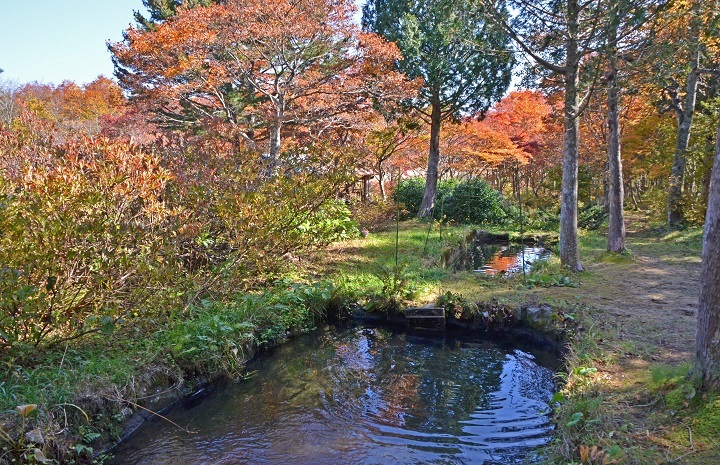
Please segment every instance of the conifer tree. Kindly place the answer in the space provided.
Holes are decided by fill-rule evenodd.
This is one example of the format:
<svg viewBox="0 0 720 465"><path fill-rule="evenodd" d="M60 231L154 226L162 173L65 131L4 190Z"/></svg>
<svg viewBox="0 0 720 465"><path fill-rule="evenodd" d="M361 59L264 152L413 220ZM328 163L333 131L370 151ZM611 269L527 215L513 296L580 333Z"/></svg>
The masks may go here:
<svg viewBox="0 0 720 465"><path fill-rule="evenodd" d="M508 47L510 38L487 15L484 9L475 2L466 0L369 0L363 10L363 28L375 32L396 43L403 56L397 67L412 78L420 77L425 81L419 96L412 104L430 124L430 143L425 192L417 217L431 216L434 205L440 162L440 130L443 122L466 113L485 112L493 102L500 98L509 86L514 58Z"/></svg>

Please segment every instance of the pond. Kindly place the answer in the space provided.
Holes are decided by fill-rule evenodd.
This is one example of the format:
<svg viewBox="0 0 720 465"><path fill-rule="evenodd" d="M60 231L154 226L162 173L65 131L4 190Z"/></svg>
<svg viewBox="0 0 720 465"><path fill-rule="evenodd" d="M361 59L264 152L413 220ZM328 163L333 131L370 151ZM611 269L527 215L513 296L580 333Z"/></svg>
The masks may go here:
<svg viewBox="0 0 720 465"><path fill-rule="evenodd" d="M455 258L453 268L457 271L473 271L491 276L511 276L523 273L523 266L525 273L529 273L538 261L547 260L550 255L550 251L544 247L534 244L524 246L514 243L497 241L487 242L476 241L469 244L466 250Z"/></svg>
<svg viewBox="0 0 720 465"><path fill-rule="evenodd" d="M282 346L259 358L248 367L255 374L243 381L216 387L200 400L187 401L170 411L166 417L192 431L192 435L162 420L149 420L133 438L117 447L112 464L508 464L521 463L551 438L553 426L548 415L558 361L555 354L503 341L482 340L459 332L434 338L381 328L361 327L340 330L330 326Z"/></svg>

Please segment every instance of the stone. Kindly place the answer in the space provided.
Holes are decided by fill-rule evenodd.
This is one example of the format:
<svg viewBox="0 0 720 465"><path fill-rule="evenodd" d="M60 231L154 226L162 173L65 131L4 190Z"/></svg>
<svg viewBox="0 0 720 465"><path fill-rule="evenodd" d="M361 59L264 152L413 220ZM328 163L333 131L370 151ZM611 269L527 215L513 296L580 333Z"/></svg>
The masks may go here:
<svg viewBox="0 0 720 465"><path fill-rule="evenodd" d="M553 311L552 307L542 304L544 305L532 306L526 307L523 312L524 320L531 323L535 323L547 320L551 316Z"/></svg>

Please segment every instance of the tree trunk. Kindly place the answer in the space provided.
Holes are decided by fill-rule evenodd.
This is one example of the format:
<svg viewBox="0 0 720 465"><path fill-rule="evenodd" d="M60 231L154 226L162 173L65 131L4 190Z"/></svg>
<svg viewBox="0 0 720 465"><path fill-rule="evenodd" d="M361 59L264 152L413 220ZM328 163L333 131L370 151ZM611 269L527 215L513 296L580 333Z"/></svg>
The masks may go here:
<svg viewBox="0 0 720 465"><path fill-rule="evenodd" d="M703 174L702 187L700 201L701 206L703 209L703 216L706 216L710 189L710 185L713 163L713 152L712 141L708 141L707 145L709 146L703 161L703 164L705 168L705 173Z"/></svg>
<svg viewBox="0 0 720 465"><path fill-rule="evenodd" d="M623 252L625 248L624 201L624 188L622 171L619 105L619 90L617 82L616 55L616 43L617 29L611 31L610 45L611 49L609 58L608 83L608 156L609 178L609 211L608 252Z"/></svg>
<svg viewBox="0 0 720 465"><path fill-rule="evenodd" d="M284 118L285 101L283 95L278 95L275 102L274 119L269 130L270 147L269 148L269 167L268 172L270 176L275 176L278 168L281 148L281 134Z"/></svg>
<svg viewBox="0 0 720 465"><path fill-rule="evenodd" d="M568 37L566 41L566 47L567 61L565 75L564 142L563 151L563 162L561 192L560 256L561 265L575 271L583 271L579 255L577 219L578 183L578 145L579 123L579 100L578 96L579 74L579 60L578 45L576 40L578 27L577 18L579 7L576 0L569 0L568 5Z"/></svg>
<svg viewBox="0 0 720 465"><path fill-rule="evenodd" d="M687 159L686 156L695 107L699 75L700 59L701 53L699 39L699 18L695 18L692 23L690 40L693 47L693 53L690 64L691 70L687 79L685 100L682 108L676 109L678 124L678 129L675 149L669 184L667 208L668 225L672 227L681 224L684 219L682 208L682 189Z"/></svg>
<svg viewBox="0 0 720 465"><path fill-rule="evenodd" d="M424 194L417 216L419 218L423 218L432 216L435 202L437 187L440 158L440 132L442 120L441 110L439 102L435 101L432 106L431 121L430 147L429 151L427 173Z"/></svg>
<svg viewBox="0 0 720 465"><path fill-rule="evenodd" d="M277 169L281 145L282 118L276 118L270 129L269 167L270 173L274 175Z"/></svg>
<svg viewBox="0 0 720 465"><path fill-rule="evenodd" d="M709 200L706 218L703 246L702 266L700 280L700 295L698 313L698 322L696 338L696 373L702 381L702 387L707 390L720 388L720 272L720 210L720 123L718 129L715 150L715 161L713 166Z"/></svg>
<svg viewBox="0 0 720 465"><path fill-rule="evenodd" d="M378 170L378 183L382 201L385 202L387 199L385 187L384 182L385 180L384 171L381 166Z"/></svg>

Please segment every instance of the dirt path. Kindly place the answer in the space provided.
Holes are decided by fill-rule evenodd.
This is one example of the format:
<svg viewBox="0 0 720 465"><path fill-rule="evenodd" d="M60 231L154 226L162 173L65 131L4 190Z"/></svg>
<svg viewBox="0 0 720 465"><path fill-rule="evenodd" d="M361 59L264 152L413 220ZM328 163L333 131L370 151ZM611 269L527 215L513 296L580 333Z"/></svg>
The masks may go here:
<svg viewBox="0 0 720 465"><path fill-rule="evenodd" d="M583 293L579 299L595 312L592 317L598 328L597 334L604 339L596 341L606 352L608 363L597 360L598 374L595 396L602 399L601 415L603 427L590 435L606 449L611 444L619 443L627 454L620 462L639 465L661 463L703 464L720 463L720 453L704 428L695 423L691 413L684 412L676 414L665 402L657 388L650 387L651 367L680 364L692 360L694 352L701 258L696 235L693 241L685 243L680 233L657 234L644 228L648 221L636 213L628 218L627 246L634 255L632 259L609 262L601 260L587 260L588 279L576 291ZM610 438L623 424L627 430Z"/></svg>
<svg viewBox="0 0 720 465"><path fill-rule="evenodd" d="M659 359L667 363L675 363L690 359L694 350L700 270L700 257L671 255L658 253L662 248L650 241L658 241L632 228L628 232L628 248L636 254L636 260L629 263L591 263L586 267L597 276L587 291L584 301L606 314L604 318L609 327L615 327L619 340L639 343L647 349L653 349L652 359ZM631 227L637 223L630 222Z"/></svg>
<svg viewBox="0 0 720 465"><path fill-rule="evenodd" d="M653 237L637 228L643 219L637 215L632 215L627 240L629 249L636 255L636 260L628 263L589 263L586 268L597 276L588 284L583 301L605 314L602 318L607 326L615 329L620 340L641 345L640 349L648 350L653 360L659 359L668 363L677 363L691 358L694 348L699 288L700 254L682 255L675 253L663 253L666 249L657 237Z"/></svg>

